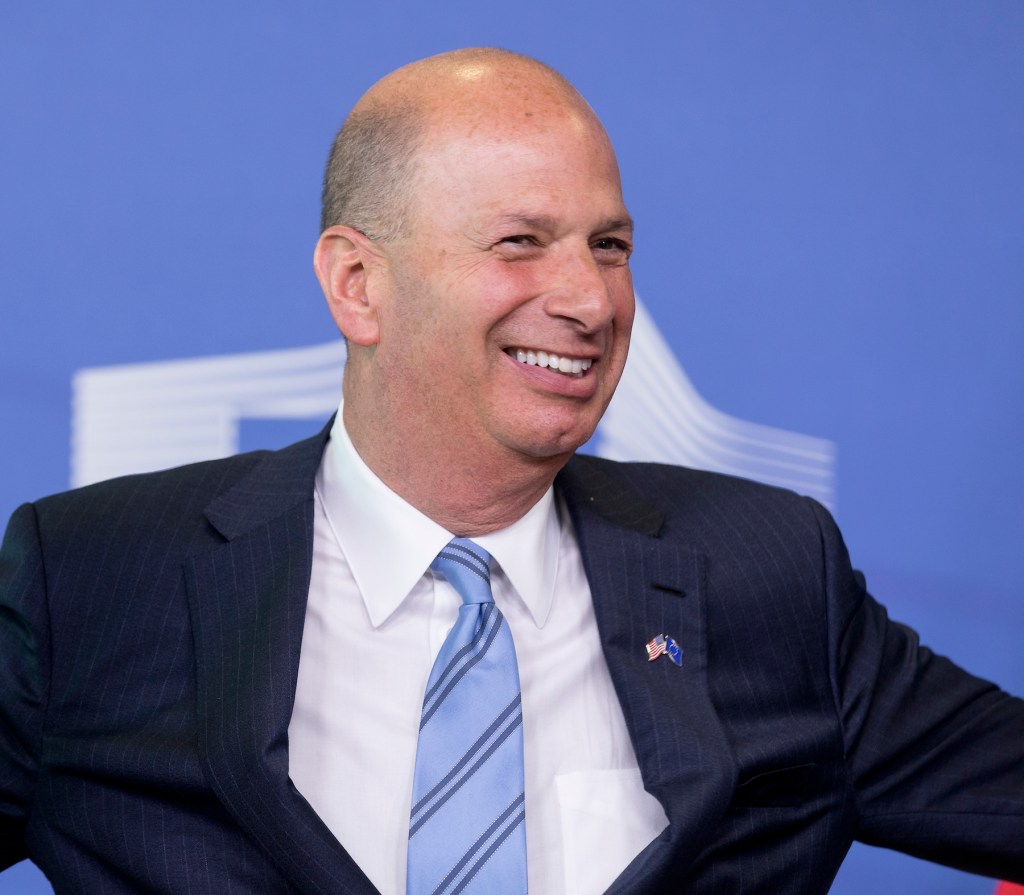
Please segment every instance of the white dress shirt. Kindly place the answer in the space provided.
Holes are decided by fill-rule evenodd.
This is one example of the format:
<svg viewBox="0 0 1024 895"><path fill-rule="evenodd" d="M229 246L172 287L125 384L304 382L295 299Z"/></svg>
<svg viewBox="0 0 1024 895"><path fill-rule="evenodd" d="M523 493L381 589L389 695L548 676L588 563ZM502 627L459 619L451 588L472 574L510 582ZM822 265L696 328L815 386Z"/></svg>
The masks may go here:
<svg viewBox="0 0 1024 895"><path fill-rule="evenodd" d="M382 895L404 895L409 814L421 703L432 663L456 618L461 600L450 584L429 572L430 563L452 535L387 488L361 460L346 433L339 412L317 476L312 569L294 709L289 728L289 768L292 781ZM599 894L668 823L660 804L643 789L633 748L599 642L589 587L571 526L550 489L527 515L506 529L473 539L493 555L492 592L513 633L522 687L529 885L534 895Z"/></svg>

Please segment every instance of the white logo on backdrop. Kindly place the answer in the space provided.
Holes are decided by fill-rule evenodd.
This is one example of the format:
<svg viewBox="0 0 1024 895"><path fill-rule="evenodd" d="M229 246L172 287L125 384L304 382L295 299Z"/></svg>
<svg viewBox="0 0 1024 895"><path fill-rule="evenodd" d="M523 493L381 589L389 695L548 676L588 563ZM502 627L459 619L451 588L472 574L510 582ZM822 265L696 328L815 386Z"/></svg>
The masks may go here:
<svg viewBox="0 0 1024 895"><path fill-rule="evenodd" d="M338 406L345 349L343 341L304 348L78 370L73 379L71 485L78 486L123 474L149 471L232 454L239 450L239 424L242 419L325 419ZM733 474L785 487L813 497L835 509L836 449L830 441L737 419L715 409L700 397L642 304L638 301L630 357L619 388L596 434L594 453L612 459L666 462Z"/></svg>

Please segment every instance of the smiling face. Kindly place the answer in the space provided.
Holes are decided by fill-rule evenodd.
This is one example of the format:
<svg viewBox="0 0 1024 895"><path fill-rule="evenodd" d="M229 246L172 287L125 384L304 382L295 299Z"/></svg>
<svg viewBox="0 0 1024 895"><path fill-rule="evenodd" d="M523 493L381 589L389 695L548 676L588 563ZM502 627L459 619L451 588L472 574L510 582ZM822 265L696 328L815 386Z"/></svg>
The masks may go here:
<svg viewBox="0 0 1024 895"><path fill-rule="evenodd" d="M631 222L622 200L617 167L607 137L588 111L562 104L524 111L516 119L505 105L500 115L459 115L426 143L413 187L407 236L381 247L388 275L379 281L380 331L373 358L374 373L387 383L385 392L410 444L432 443L431 431L443 430L452 449L474 456L564 458L590 437L611 397L624 366L633 314L633 294L628 262L632 244Z"/></svg>
<svg viewBox="0 0 1024 895"><path fill-rule="evenodd" d="M403 188L389 193L389 213L366 233L343 215L322 233L314 258L318 276L349 349L344 382L346 429L363 460L388 486L454 533L469 535L502 527L520 517L542 495L572 452L591 436L613 394L625 362L635 307L629 265L633 228L622 199L617 164L608 138L592 110L563 78L534 60L485 48L445 54L400 69L371 88L354 110L367 124L402 122L417 141L407 168L384 172ZM373 147L388 137L378 132L372 141L341 147L370 168L379 157ZM370 206L384 209L375 191Z"/></svg>

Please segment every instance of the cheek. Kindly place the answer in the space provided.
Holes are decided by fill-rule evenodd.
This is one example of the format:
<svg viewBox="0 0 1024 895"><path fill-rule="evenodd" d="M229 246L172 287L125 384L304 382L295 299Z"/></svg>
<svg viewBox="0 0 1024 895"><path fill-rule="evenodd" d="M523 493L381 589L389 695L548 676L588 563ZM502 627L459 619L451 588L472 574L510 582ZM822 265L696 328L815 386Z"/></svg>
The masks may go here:
<svg viewBox="0 0 1024 895"><path fill-rule="evenodd" d="M547 287L558 276L558 266L550 262L546 264L542 261L520 261L522 262L506 263L502 271L502 278L505 282L509 290L518 294L535 294L543 292Z"/></svg>
<svg viewBox="0 0 1024 895"><path fill-rule="evenodd" d="M630 272L628 268L623 271L617 272L609 284L609 289L615 304L615 322L618 330L624 330L627 337L631 330L635 314L635 296Z"/></svg>
<svg viewBox="0 0 1024 895"><path fill-rule="evenodd" d="M552 281L552 274L543 263L527 261L509 261L495 258L492 262L479 270L470 287L480 300L481 310L493 318L505 311L510 311L527 300L544 292L547 284Z"/></svg>

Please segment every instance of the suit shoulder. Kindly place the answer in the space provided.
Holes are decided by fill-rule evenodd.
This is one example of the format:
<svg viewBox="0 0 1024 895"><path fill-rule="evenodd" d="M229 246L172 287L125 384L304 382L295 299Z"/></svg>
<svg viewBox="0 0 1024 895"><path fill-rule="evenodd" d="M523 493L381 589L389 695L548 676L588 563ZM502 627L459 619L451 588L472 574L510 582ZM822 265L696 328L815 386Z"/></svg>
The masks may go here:
<svg viewBox="0 0 1024 895"><path fill-rule="evenodd" d="M44 498L33 504L42 536L58 543L66 538L110 538L122 543L134 541L143 531L152 536L204 531L208 527L207 510L236 495L239 501L265 507L276 499L282 506L312 492L312 483L327 435L325 430L318 435L277 451L261 450L154 472L129 475L100 482Z"/></svg>
<svg viewBox="0 0 1024 895"><path fill-rule="evenodd" d="M660 463L611 461L582 455L568 464L559 482L572 512L587 506L608 520L661 536L680 537L692 543L719 544L729 542L802 544L805 551L816 554L824 541L842 540L828 511L812 499L778 487L723 474Z"/></svg>
<svg viewBox="0 0 1024 895"><path fill-rule="evenodd" d="M267 455L269 451L254 451L228 457L204 461L158 471L131 474L101 481L44 497L33 504L41 518L50 518L73 514L77 516L99 513L108 519L112 507L129 507L135 503L149 503L156 499L178 505L199 501L205 503L240 480Z"/></svg>

